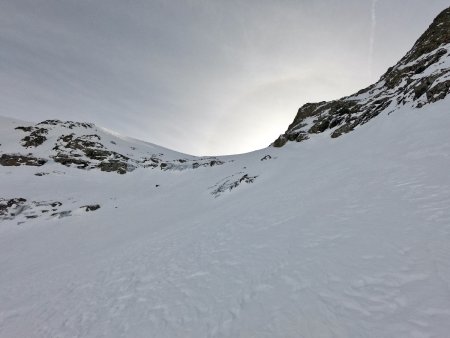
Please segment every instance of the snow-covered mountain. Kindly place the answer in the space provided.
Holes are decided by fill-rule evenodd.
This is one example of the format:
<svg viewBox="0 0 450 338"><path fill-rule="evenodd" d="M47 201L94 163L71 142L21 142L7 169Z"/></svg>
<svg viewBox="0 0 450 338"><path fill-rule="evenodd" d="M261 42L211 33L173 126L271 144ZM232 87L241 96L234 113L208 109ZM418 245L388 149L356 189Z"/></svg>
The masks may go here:
<svg viewBox="0 0 450 338"><path fill-rule="evenodd" d="M0 337L448 337L450 326L450 98L450 8L441 13L408 54L372 86L341 100L304 105L287 131L271 147L246 154L220 157L194 157L113 133L88 123L50 120L36 124L1 117L0 121Z"/></svg>
<svg viewBox="0 0 450 338"><path fill-rule="evenodd" d="M289 141L302 142L319 133L328 132L333 139L353 130L358 126L366 123L383 112L393 113L401 108L407 107L412 109L436 102L445 98L449 92L450 84L450 7L438 15L430 26L414 45L410 51L394 66L388 69L378 82L350 96L330 102L308 103L300 108L294 120L287 130L272 145L276 147L281 147Z"/></svg>

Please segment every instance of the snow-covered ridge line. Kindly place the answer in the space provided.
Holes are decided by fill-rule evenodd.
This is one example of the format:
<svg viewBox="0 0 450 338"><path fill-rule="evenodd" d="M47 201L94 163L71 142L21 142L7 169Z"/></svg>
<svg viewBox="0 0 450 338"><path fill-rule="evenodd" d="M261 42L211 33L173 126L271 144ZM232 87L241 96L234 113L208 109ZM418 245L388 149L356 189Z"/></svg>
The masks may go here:
<svg viewBox="0 0 450 338"><path fill-rule="evenodd" d="M25 165L42 166L50 162L58 163L65 166L88 170L92 169L123 174L133 171L137 168L146 168L166 170L178 170L196 169L201 167L221 165L225 162L215 157L197 157L183 154L161 147L111 133L90 123L54 120L48 120L35 124L23 123L11 119L1 118L2 130L2 137L10 139L5 142L0 141L0 165L7 166L18 166Z"/></svg>
<svg viewBox="0 0 450 338"><path fill-rule="evenodd" d="M378 82L352 95L330 102L308 103L300 108L293 122L288 128L272 145L276 147L281 147L289 141L301 142L327 130L333 139L354 130L358 126L366 123L383 112L390 114L401 106L408 106L412 108L420 108L427 104L444 99L450 92L450 30L450 8L446 8L433 22L427 30L418 40L410 51L394 66L388 69Z"/></svg>

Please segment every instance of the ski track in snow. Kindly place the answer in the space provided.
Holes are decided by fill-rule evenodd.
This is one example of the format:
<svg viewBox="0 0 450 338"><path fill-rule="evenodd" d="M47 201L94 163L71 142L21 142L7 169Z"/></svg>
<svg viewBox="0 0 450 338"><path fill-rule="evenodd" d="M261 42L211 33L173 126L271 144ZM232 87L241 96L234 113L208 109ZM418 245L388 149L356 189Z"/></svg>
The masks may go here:
<svg viewBox="0 0 450 338"><path fill-rule="evenodd" d="M9 195L29 194L47 199L89 199L100 203L103 207L94 213L49 221L37 220L19 226L13 221L1 222L0 238L0 337L397 337L447 337L450 329L450 182L448 171L450 164L448 100L414 111L401 110L389 116L383 116L336 140L320 135L309 142L288 145L282 149L267 149L233 157L234 161L221 166L175 173L139 169L123 176L64 168L65 175L36 178L30 168L0 168L3 192ZM259 177L254 183L241 186L215 199L207 188L239 170ZM259 161L266 154L273 156L271 160ZM58 192L50 188L53 183L59 187Z"/></svg>

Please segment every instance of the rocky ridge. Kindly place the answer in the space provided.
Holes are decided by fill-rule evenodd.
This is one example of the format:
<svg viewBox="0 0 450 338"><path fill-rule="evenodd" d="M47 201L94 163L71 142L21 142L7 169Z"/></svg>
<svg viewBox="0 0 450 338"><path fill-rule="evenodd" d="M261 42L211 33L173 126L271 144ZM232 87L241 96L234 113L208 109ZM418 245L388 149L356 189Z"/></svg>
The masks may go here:
<svg viewBox="0 0 450 338"><path fill-rule="evenodd" d="M313 136L327 131L333 139L353 130L358 126L366 123L383 112L391 113L401 106L408 105L412 108L420 108L427 104L444 99L450 92L450 7L439 14L427 30L417 41L409 52L394 66L388 69L378 82L352 95L331 102L308 103L300 107L294 120L289 126L287 130L271 144L275 147L282 147L289 141L303 142Z"/></svg>
<svg viewBox="0 0 450 338"><path fill-rule="evenodd" d="M86 170L96 169L107 172L114 172L120 174L125 174L139 168L159 169L164 171L171 170L179 170L196 169L202 167L211 167L224 164L218 157L206 157L184 156L180 153L180 158L166 155L159 151L151 152L151 146L137 148L131 143L104 131L90 123L54 120L48 120L32 125L19 125L14 128L16 132L20 134L17 147L13 150L0 146L0 166L42 166L46 164L55 163L68 167ZM35 175L42 176L49 173L44 172Z"/></svg>
<svg viewBox="0 0 450 338"><path fill-rule="evenodd" d="M35 182L33 177L43 184L49 184L63 175L70 177L78 173L100 171L108 173L124 175L137 169L173 172L220 166L233 160L224 161L216 157L199 157L187 155L144 142L120 136L89 123L54 120L47 120L36 124L0 117L0 165L6 175L23 172L30 182ZM106 204L115 202L111 200L100 200L86 196L74 197L69 193L41 198L22 192L0 195L0 221L14 221L18 224L28 223L37 220L49 220L84 215L90 212L96 212Z"/></svg>

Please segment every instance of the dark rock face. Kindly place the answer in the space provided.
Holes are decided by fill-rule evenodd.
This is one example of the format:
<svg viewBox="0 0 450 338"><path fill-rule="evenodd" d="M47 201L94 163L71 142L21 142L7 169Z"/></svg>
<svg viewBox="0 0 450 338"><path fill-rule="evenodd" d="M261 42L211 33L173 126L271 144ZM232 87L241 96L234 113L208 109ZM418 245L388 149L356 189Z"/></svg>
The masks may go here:
<svg viewBox="0 0 450 338"><path fill-rule="evenodd" d="M14 154L2 154L0 158L0 165L7 166L19 166L23 165L32 166L40 166L44 165L47 161L47 160L41 158L37 158L30 155Z"/></svg>
<svg viewBox="0 0 450 338"><path fill-rule="evenodd" d="M63 135L58 138L58 140L64 148L75 150L80 150L84 151L85 149L94 148L105 148L102 144L96 141L96 140L100 141L100 137L97 135L83 135L76 138L74 133L67 135Z"/></svg>
<svg viewBox="0 0 450 338"><path fill-rule="evenodd" d="M95 204L91 205L87 205L80 207L83 208L84 208L86 212L98 210L100 207L100 205L98 204Z"/></svg>
<svg viewBox="0 0 450 338"><path fill-rule="evenodd" d="M45 125L52 126L62 126L67 128L72 129L76 127L81 127L87 129L92 129L96 126L95 125L91 123L79 122L71 121L51 120L46 120L36 124L39 126Z"/></svg>
<svg viewBox="0 0 450 338"><path fill-rule="evenodd" d="M14 198L8 199L0 198L0 219L8 219L8 216L13 217L22 212L23 208L24 205L27 200L23 198Z"/></svg>
<svg viewBox="0 0 450 338"><path fill-rule="evenodd" d="M284 133L273 142L271 146L282 147L289 141L303 142L312 135L329 131L332 138L338 137L353 130L358 126L366 123L384 111L393 112L398 106L407 104L414 108L420 108L427 104L444 99L450 92L449 68L441 62L450 58L450 7L439 14L427 30L417 41L412 48L395 66L388 69L378 82L352 95L332 102L307 103L299 109L293 122Z"/></svg>
<svg viewBox="0 0 450 338"><path fill-rule="evenodd" d="M27 147L25 148L32 147L36 147L44 143L47 139L44 135L48 133L48 130L44 128L39 128L33 127L29 126L31 127L18 127L14 128L17 130L21 130L25 132L29 132L30 134L26 136L22 139L22 146Z"/></svg>
<svg viewBox="0 0 450 338"><path fill-rule="evenodd" d="M99 163L97 167L102 171L109 172L116 172L120 174L124 174L133 170L129 170L128 162L124 162L119 160L108 160L110 161L106 161Z"/></svg>
<svg viewBox="0 0 450 338"><path fill-rule="evenodd" d="M411 50L404 58L404 62L408 63L414 60L427 53L429 53L435 50L439 47L444 44L450 43L450 7L443 11L435 18L433 22L427 30L422 35L417 41Z"/></svg>
<svg viewBox="0 0 450 338"><path fill-rule="evenodd" d="M280 147L284 146L287 142L288 141L287 137L283 134L276 139L272 145L275 147ZM286 133L287 135L287 132Z"/></svg>
<svg viewBox="0 0 450 338"><path fill-rule="evenodd" d="M448 81L441 82L435 85L431 88L427 87L426 93L428 101L432 103L441 100L445 98L448 93L450 93L450 80L446 80Z"/></svg>
<svg viewBox="0 0 450 338"><path fill-rule="evenodd" d="M52 157L54 161L61 164L69 167L73 165L80 169L85 169L89 166L89 162L75 157L71 157L70 155L60 152L59 152L54 156Z"/></svg>
<svg viewBox="0 0 450 338"><path fill-rule="evenodd" d="M66 166L75 166L80 169L87 169L98 168L102 171L109 172L116 172L120 174L125 174L126 172L134 170L134 166L130 165L128 157L113 151L107 150L104 145L100 143L101 137L95 134L87 134L76 137L74 133L59 136L54 149L57 153L52 156L55 162L60 163ZM68 128L72 127L79 127L80 125L70 121ZM82 123L81 126L84 128L91 128L91 125Z"/></svg>
<svg viewBox="0 0 450 338"><path fill-rule="evenodd" d="M47 139L44 135L48 133L48 131L42 127L31 132L29 136L24 137L22 140L22 145L25 147L36 147L44 143Z"/></svg>
<svg viewBox="0 0 450 338"><path fill-rule="evenodd" d="M243 175L239 180L239 183L243 183L241 182L248 183L253 183L254 181L257 177L258 176L250 176L247 174Z"/></svg>
<svg viewBox="0 0 450 338"><path fill-rule="evenodd" d="M21 130L25 132L30 132L34 129L33 128L32 126L24 127L22 126L18 126L20 127L16 127L15 130Z"/></svg>
<svg viewBox="0 0 450 338"><path fill-rule="evenodd" d="M29 134L22 139L22 145L25 147L36 147L44 143L48 138L44 135L48 135L49 127L59 125L71 129L75 127L81 127L87 129L95 127L93 124L76 122L70 121L63 122L59 120L47 120L37 124L36 126L31 126L25 127L21 126L14 128L17 130L21 130Z"/></svg>

